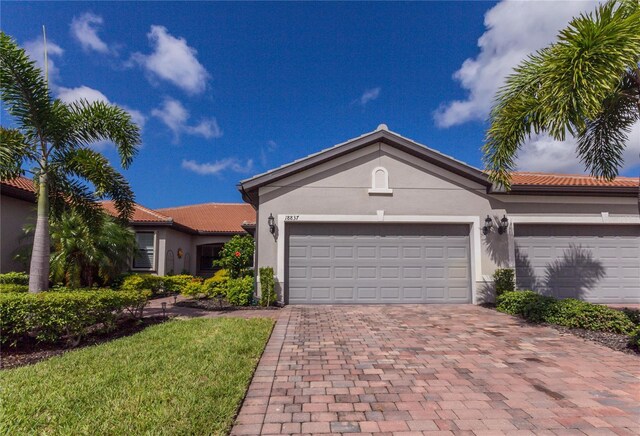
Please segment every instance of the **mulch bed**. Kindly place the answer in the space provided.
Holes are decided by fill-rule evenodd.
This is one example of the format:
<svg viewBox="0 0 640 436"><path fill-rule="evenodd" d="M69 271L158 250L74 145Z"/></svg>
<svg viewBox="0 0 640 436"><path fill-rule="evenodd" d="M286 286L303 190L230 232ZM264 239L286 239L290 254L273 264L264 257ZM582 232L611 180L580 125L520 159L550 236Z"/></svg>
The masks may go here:
<svg viewBox="0 0 640 436"><path fill-rule="evenodd" d="M227 301L214 299L190 299L176 302L175 306L199 309L209 311L218 311L222 312L244 310L278 310L282 307L274 306L265 307L259 306L236 306L230 305Z"/></svg>
<svg viewBox="0 0 640 436"><path fill-rule="evenodd" d="M601 344L611 349L629 354L640 355L640 349L630 346L629 341L629 336L622 334L606 332L594 331L576 328L571 328L553 324L541 323L536 323L517 317L520 320L526 324L540 326L544 326L552 328L558 331L562 334L571 334L580 338ZM490 309L496 310L495 304L485 303L480 306Z"/></svg>
<svg viewBox="0 0 640 436"><path fill-rule="evenodd" d="M147 327L167 321L167 318L159 317L146 317L141 320L130 318L126 318L119 321L115 329L110 331L98 331L90 334L83 338L79 346L75 347L70 347L66 341L62 341L55 343L40 343L34 340L22 343L16 347L3 346L0 350L0 369L6 369L18 367L35 363L66 352L110 341L119 338L131 335L141 331Z"/></svg>

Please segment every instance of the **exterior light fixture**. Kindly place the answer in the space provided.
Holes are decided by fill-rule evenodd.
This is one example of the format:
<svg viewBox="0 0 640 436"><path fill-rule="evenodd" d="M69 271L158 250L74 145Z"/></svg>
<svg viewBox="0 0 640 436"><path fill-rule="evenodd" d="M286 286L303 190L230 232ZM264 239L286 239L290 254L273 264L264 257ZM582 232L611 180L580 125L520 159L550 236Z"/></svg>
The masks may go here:
<svg viewBox="0 0 640 436"><path fill-rule="evenodd" d="M177 302L178 295L176 293L173 297L174 301L174 306Z"/></svg>
<svg viewBox="0 0 640 436"><path fill-rule="evenodd" d="M483 228L482 229L484 235L486 235L490 232L493 225L493 221L489 215L487 215L484 222L485 224Z"/></svg>
<svg viewBox="0 0 640 436"><path fill-rule="evenodd" d="M271 234L275 234L276 228L275 223L275 219L271 213L269 214L268 220L269 230Z"/></svg>
<svg viewBox="0 0 640 436"><path fill-rule="evenodd" d="M162 302L161 304L162 308L163 318L166 318L166 310L167 304L166 302Z"/></svg>
<svg viewBox="0 0 640 436"><path fill-rule="evenodd" d="M506 217L506 215L503 215L503 217L500 221L499 225L498 226L498 233L501 234L505 233L507 231L508 227L508 220Z"/></svg>

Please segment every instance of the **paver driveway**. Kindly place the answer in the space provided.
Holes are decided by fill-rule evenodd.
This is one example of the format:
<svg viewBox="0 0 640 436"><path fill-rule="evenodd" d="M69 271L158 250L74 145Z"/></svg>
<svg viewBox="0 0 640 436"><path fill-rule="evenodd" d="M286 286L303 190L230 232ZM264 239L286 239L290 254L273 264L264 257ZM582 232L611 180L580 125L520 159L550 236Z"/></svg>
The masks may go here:
<svg viewBox="0 0 640 436"><path fill-rule="evenodd" d="M232 434L362 433L403 435L416 434L640 434L640 358L615 351L570 335L563 335L550 328L526 325L510 316L473 305L291 306L283 311L247 394Z"/></svg>

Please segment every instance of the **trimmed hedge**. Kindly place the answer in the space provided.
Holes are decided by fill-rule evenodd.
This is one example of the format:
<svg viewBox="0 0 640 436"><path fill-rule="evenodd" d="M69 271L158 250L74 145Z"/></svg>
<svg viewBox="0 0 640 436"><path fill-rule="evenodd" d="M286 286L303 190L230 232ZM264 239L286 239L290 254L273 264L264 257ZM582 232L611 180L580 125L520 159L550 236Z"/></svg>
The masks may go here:
<svg viewBox="0 0 640 436"><path fill-rule="evenodd" d="M13 345L32 337L41 342L55 342L65 337L71 342L77 344L90 327L100 324L109 328L125 310L135 316L141 316L143 308L146 304L149 293L133 291L104 290L76 290L72 292L59 292L53 291L34 294L26 293L0 293L0 327L2 343Z"/></svg>
<svg viewBox="0 0 640 436"><path fill-rule="evenodd" d="M203 294L209 298L216 297L224 297L226 293L225 285L229 279L229 272L225 269L220 269L211 277L207 279L203 282Z"/></svg>
<svg viewBox="0 0 640 436"><path fill-rule="evenodd" d="M28 292L28 285L18 284L0 284L0 293L12 293L16 292L20 293L24 292Z"/></svg>
<svg viewBox="0 0 640 436"><path fill-rule="evenodd" d="M159 297L179 293L189 284L194 281L200 283L202 279L189 275L184 275L166 276L162 277L149 274L131 274L124 277L118 289L130 291L133 290L138 291L147 290L151 291L153 297Z"/></svg>
<svg viewBox="0 0 640 436"><path fill-rule="evenodd" d="M250 276L240 278L230 279L225 283L225 293L227 301L231 304L237 306L249 306L252 302L254 290L254 279Z"/></svg>
<svg viewBox="0 0 640 436"><path fill-rule="evenodd" d="M29 279L27 273L23 272L10 272L8 273L0 274L0 284L28 285L28 281Z"/></svg>
<svg viewBox="0 0 640 436"><path fill-rule="evenodd" d="M506 292L497 297L497 310L514 315L520 316L532 322L554 324L574 328L579 328L589 330L610 332L624 334L630 334L636 327L626 314L621 311L604 306L590 303L575 299L566 299L560 300L552 297L544 296L532 291L515 291L513 292Z"/></svg>

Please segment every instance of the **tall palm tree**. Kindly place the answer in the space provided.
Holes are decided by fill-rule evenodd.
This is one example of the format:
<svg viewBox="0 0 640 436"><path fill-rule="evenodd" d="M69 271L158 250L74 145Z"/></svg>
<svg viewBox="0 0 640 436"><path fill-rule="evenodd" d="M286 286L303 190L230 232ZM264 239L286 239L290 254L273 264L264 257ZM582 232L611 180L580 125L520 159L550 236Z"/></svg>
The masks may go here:
<svg viewBox="0 0 640 436"><path fill-rule="evenodd" d="M30 267L29 292L37 292L48 289L50 248L49 227L50 212L58 216L65 207L75 209L88 221L96 219L101 209L95 200L112 197L122 219L128 218L132 212L134 195L125 178L109 164L108 159L88 146L95 141L108 140L114 143L119 154L123 169L129 166L140 142L140 132L128 113L118 107L102 102L91 103L84 101L67 104L52 97L42 73L10 36L0 31L0 96L14 123L14 127L0 127L0 179L9 179L28 172L32 174L37 188L37 216Z"/></svg>
<svg viewBox="0 0 640 436"><path fill-rule="evenodd" d="M578 138L577 154L586 168L592 175L609 180L616 177L623 162L623 154L632 125L640 120L640 0L611 0L598 6L594 13L584 14L574 18L559 34L556 42L532 55L518 66L498 93L490 118L490 124L483 149L485 164L492 179L506 187L510 188L510 173L515 167L515 159L518 151L532 134L547 133L556 140L564 140L568 133Z"/></svg>

